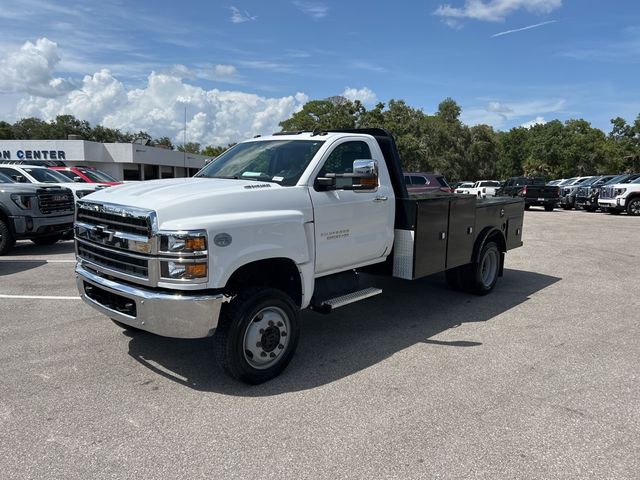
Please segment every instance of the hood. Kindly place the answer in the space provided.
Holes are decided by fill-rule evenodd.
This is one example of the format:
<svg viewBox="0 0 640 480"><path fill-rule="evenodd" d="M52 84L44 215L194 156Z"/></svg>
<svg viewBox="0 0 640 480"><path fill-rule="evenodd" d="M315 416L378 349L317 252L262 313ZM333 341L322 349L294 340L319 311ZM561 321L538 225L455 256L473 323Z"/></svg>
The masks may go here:
<svg viewBox="0 0 640 480"><path fill-rule="evenodd" d="M153 180L125 184L99 190L86 197L89 202L107 203L156 211L160 228L166 229L185 228L201 228L202 217L225 214L241 214L280 211L302 211L305 218L310 221L312 217L310 199L305 187L283 187L274 183L245 180L191 177L185 178Z"/></svg>

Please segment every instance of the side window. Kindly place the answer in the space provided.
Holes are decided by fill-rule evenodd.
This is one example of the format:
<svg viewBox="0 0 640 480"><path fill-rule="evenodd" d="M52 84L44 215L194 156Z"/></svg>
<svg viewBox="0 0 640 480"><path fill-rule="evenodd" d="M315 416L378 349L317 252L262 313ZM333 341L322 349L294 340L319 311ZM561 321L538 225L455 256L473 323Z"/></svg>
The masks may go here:
<svg viewBox="0 0 640 480"><path fill-rule="evenodd" d="M349 173L353 173L353 162L356 160L372 158L369 147L366 142L360 141L350 141L339 145L333 150L325 162L318 176L322 177L329 173L342 174ZM354 182L352 178L336 178L336 187L339 188L346 185L350 185Z"/></svg>
<svg viewBox="0 0 640 480"><path fill-rule="evenodd" d="M428 185L430 182L425 177L419 176L414 176L413 178L413 182L414 184L423 185Z"/></svg>
<svg viewBox="0 0 640 480"><path fill-rule="evenodd" d="M404 181L405 185L411 185L411 176L407 175L404 176Z"/></svg>

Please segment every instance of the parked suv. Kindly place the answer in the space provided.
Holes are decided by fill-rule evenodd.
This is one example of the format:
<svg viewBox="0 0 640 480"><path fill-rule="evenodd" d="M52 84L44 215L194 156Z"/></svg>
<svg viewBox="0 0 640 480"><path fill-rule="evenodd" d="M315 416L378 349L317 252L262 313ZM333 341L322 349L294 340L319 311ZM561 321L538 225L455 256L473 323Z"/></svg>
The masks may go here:
<svg viewBox="0 0 640 480"><path fill-rule="evenodd" d="M17 239L29 239L37 245L42 245L55 243L73 229L74 200L72 192L68 189L55 186L44 186L12 182L12 178L0 173L0 255L4 255L11 250Z"/></svg>
<svg viewBox="0 0 640 480"><path fill-rule="evenodd" d="M602 188L598 202L601 208L606 208L610 214L618 214L626 210L629 215L637 216L640 215L640 178L636 178L632 183L621 183L608 185Z"/></svg>
<svg viewBox="0 0 640 480"><path fill-rule="evenodd" d="M438 191L450 193L452 191L444 176L439 174L425 173L404 173L404 177L406 188L409 193L423 193L438 192Z"/></svg>
<svg viewBox="0 0 640 480"><path fill-rule="evenodd" d="M575 206L575 201L578 188L596 177L592 176L585 176L583 177L576 177L572 182L568 182L564 184L560 184L560 205L563 209L568 210L572 210Z"/></svg>
<svg viewBox="0 0 640 480"><path fill-rule="evenodd" d="M106 173L91 167L75 167L53 166L50 168L67 177L73 182L98 184L104 186L110 186L123 184Z"/></svg>
<svg viewBox="0 0 640 480"><path fill-rule="evenodd" d="M25 183L55 185L70 189L74 194L76 200L96 191L99 187L96 185L84 185L72 182L65 176L49 168L42 166L7 164L0 164L0 172L8 176L17 183Z"/></svg>
<svg viewBox="0 0 640 480"><path fill-rule="evenodd" d="M594 212L598 207L598 200L600 188L608 183L608 182L617 183L617 179L621 179L625 177L624 175L604 175L599 177L595 177L579 186L576 191L575 200L575 209L583 209L589 212Z"/></svg>

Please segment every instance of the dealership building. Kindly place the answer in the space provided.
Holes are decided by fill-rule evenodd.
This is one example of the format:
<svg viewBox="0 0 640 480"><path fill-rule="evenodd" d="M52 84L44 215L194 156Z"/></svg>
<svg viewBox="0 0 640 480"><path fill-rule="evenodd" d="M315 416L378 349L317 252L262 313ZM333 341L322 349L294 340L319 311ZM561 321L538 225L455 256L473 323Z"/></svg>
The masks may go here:
<svg viewBox="0 0 640 480"><path fill-rule="evenodd" d="M42 164L42 161L62 161L68 166L84 166L93 167L107 173L118 180L143 180L192 176L212 157L181 152L149 145L142 141L135 141L131 143L104 143L75 139L67 140L0 140L0 161L19 161L27 164L31 159L36 164Z"/></svg>

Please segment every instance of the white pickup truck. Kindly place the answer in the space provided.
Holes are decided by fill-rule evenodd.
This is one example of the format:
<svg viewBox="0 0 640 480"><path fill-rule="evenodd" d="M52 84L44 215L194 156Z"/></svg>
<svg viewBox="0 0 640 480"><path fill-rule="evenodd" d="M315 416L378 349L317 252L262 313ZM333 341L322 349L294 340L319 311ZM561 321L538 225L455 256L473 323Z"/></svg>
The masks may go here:
<svg viewBox="0 0 640 480"><path fill-rule="evenodd" d="M261 383L279 374L291 360L298 342L300 309L309 308L322 313L381 293L381 289L359 287L358 272L363 271L410 280L445 271L448 285L475 294L489 293L502 273L505 251L521 246L524 203L520 198L482 199L445 193L409 195L406 189L393 136L380 129L354 130L282 133L241 142L204 167L195 177L150 181L102 190L78 202L75 225L77 286L84 301L122 326L180 339L214 336L214 354L229 375L249 383Z"/></svg>
<svg viewBox="0 0 640 480"><path fill-rule="evenodd" d="M628 183L622 183L603 186L600 192L598 203L601 209L605 209L612 214L618 214L626 210L628 215L636 216L640 215L640 178Z"/></svg>
<svg viewBox="0 0 640 480"><path fill-rule="evenodd" d="M496 191L501 187L501 182L493 180L482 180L474 183L473 187L465 189L464 193L476 196L479 198L495 197Z"/></svg>

